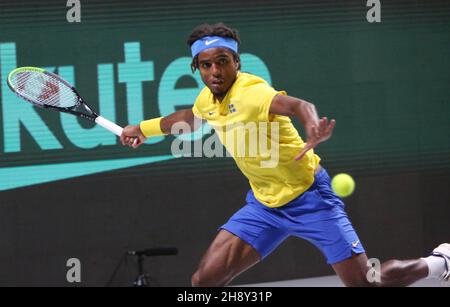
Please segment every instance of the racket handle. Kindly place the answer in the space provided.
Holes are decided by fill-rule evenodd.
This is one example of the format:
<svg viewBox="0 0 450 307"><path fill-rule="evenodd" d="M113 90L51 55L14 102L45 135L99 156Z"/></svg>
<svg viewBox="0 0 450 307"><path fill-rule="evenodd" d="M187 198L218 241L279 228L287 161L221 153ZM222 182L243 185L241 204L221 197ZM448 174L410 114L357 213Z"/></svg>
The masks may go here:
<svg viewBox="0 0 450 307"><path fill-rule="evenodd" d="M99 117L96 117L95 122L99 125L110 131L116 135L119 136L122 134L123 128L112 122L101 116L97 116Z"/></svg>

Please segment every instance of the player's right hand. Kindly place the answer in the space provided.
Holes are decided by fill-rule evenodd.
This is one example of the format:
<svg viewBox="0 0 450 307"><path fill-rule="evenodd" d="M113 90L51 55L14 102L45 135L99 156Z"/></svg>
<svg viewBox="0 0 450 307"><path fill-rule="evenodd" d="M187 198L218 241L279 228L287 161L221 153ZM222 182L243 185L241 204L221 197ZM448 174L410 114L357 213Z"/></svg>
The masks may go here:
<svg viewBox="0 0 450 307"><path fill-rule="evenodd" d="M334 118L329 122L327 117L322 117L324 118L320 119L317 126L313 125L312 126L306 127L307 141L303 150L293 159L300 160L306 153L309 150L316 147L318 144L327 140L331 137L336 122Z"/></svg>
<svg viewBox="0 0 450 307"><path fill-rule="evenodd" d="M129 146L133 148L137 148L145 142L146 138L142 133L139 125L129 125L124 128L120 137L120 140L123 146Z"/></svg>

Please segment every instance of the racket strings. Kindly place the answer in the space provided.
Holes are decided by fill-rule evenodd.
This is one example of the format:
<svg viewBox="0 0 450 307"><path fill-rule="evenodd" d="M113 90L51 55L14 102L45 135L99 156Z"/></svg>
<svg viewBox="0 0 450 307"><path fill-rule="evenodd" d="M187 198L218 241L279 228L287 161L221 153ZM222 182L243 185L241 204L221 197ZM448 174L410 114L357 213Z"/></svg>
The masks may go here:
<svg viewBox="0 0 450 307"><path fill-rule="evenodd" d="M74 92L64 83L55 78L50 75L36 72L25 71L16 74L12 79L13 81L13 85L18 93L31 101L39 105L42 105L58 107L72 107L78 104L78 99Z"/></svg>

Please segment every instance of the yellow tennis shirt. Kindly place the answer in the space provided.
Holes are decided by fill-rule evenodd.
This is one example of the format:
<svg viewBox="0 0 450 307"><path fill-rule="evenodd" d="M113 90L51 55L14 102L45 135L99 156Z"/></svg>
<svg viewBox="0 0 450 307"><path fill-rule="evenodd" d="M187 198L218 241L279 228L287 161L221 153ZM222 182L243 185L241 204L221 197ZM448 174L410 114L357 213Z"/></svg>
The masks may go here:
<svg viewBox="0 0 450 307"><path fill-rule="evenodd" d="M300 195L310 187L314 180L314 172L321 159L310 149L301 160L295 162L294 157L300 152L305 145L291 121L289 117L278 115L269 114L270 105L273 99L277 94L286 95L285 91L276 91L264 80L251 74L239 72L236 80L220 103L206 86L199 94L192 109L194 115L207 121L214 129L229 155L233 157L240 170L248 179L255 196L259 201L269 207L279 207L289 202Z"/></svg>

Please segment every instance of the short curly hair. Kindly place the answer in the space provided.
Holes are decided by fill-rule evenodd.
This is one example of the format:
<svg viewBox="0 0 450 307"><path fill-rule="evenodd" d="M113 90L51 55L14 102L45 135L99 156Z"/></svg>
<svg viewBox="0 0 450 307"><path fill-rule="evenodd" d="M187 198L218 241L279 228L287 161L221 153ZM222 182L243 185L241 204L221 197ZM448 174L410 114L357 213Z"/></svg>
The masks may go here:
<svg viewBox="0 0 450 307"><path fill-rule="evenodd" d="M238 46L240 43L240 39L237 30L231 28L220 22L215 24L203 24L198 26L193 29L187 40L187 44L191 47L194 42L206 36L217 36L225 38L231 38L238 42ZM198 69L198 54L193 59L191 65L192 72L195 72L196 69ZM239 61L239 65L238 69L242 68L241 67L239 54L231 50L235 61Z"/></svg>

